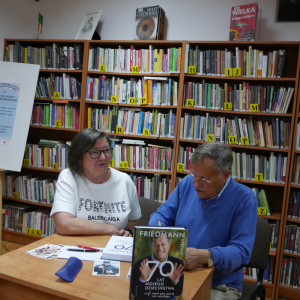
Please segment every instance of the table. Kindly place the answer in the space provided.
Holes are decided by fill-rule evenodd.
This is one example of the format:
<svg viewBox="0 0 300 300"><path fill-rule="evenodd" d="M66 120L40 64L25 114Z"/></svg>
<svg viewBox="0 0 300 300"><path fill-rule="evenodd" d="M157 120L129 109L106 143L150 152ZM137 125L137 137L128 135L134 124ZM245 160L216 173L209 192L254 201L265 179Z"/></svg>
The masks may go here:
<svg viewBox="0 0 300 300"><path fill-rule="evenodd" d="M104 248L111 236L63 236L55 234L0 256L0 296L1 300L19 300L49 299L53 300L70 299L74 299L78 300L87 299L98 300L129 299L129 289L130 279L125 279L130 267L130 263L126 262L121 262L121 272L120 277L91 276L94 262L90 261L83 261L83 266L73 282L65 282L54 274L66 263L66 259L58 259L44 260L24 253L47 243L55 244L74 245L81 245ZM208 268L202 267L194 270L185 272L183 295L183 300L210 299L210 294L212 282L212 277L214 268Z"/></svg>

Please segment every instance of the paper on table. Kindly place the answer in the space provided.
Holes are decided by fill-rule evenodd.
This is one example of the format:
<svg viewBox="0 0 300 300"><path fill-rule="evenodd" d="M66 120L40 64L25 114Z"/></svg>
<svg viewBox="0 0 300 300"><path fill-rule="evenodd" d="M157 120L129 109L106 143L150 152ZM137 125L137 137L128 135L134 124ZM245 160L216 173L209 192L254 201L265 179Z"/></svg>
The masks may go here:
<svg viewBox="0 0 300 300"><path fill-rule="evenodd" d="M57 257L57 258L68 259L71 257L75 257L81 260L94 261L100 260L102 256L103 248L92 247L101 251L99 252L85 252L67 251L66 249L80 249L80 248L72 246L65 246L65 250L64 248L59 254Z"/></svg>

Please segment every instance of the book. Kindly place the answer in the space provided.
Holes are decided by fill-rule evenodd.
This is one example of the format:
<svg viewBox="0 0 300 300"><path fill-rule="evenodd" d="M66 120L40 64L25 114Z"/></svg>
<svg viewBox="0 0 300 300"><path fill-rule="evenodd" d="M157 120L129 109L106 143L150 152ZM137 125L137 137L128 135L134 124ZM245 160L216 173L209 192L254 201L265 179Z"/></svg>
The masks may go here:
<svg viewBox="0 0 300 300"><path fill-rule="evenodd" d="M259 27L261 15L261 10L256 2L251 4L236 6L231 8L231 15L230 24L229 41L258 41Z"/></svg>
<svg viewBox="0 0 300 300"><path fill-rule="evenodd" d="M105 248L103 249L102 258L103 259L105 259L123 261L131 262L132 257L133 239L132 237L115 236L111 236L111 237Z"/></svg>
<svg viewBox="0 0 300 300"><path fill-rule="evenodd" d="M162 227L140 226L135 226L134 242L132 264L130 291L130 299L135 300L141 299L145 300L150 299L176 299L181 299L184 279L184 268L188 234L188 230L181 227Z"/></svg>
<svg viewBox="0 0 300 300"><path fill-rule="evenodd" d="M134 36L134 40L162 40L164 35L164 27L165 11L157 5L155 6L140 8L136 9L135 29Z"/></svg>

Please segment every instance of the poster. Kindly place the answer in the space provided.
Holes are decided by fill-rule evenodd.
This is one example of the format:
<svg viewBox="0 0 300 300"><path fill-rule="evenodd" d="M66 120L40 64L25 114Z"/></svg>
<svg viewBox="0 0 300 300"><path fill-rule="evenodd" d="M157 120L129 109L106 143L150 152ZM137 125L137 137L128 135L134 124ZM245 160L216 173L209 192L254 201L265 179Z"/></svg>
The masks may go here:
<svg viewBox="0 0 300 300"><path fill-rule="evenodd" d="M20 84L4 82L0 82L0 145L4 146L8 146L12 137L15 120L16 111L18 102L21 85Z"/></svg>

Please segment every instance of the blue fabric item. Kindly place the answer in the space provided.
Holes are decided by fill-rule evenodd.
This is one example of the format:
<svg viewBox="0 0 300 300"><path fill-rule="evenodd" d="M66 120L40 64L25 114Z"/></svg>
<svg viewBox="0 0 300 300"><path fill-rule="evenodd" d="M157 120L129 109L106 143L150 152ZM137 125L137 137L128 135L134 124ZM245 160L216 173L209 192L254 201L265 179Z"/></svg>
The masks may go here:
<svg viewBox="0 0 300 300"><path fill-rule="evenodd" d="M186 176L178 185L170 195L167 201L161 205L157 211L151 215L149 225L157 227L159 219L161 226L174 226L185 227L189 230L187 246L199 249L209 249L213 252L215 270L213 276L213 286L224 284L242 290L243 270L234 271L243 265L248 263L250 259L256 233L257 203L255 196L251 189L244 185L237 183L230 177L227 185L222 191L220 197L214 198L208 201L199 197L195 190L191 176Z"/></svg>
<svg viewBox="0 0 300 300"><path fill-rule="evenodd" d="M58 271L54 274L66 281L70 282L74 281L75 278L78 273L81 269L83 265L82 261L79 259L75 257L70 257L65 265Z"/></svg>

